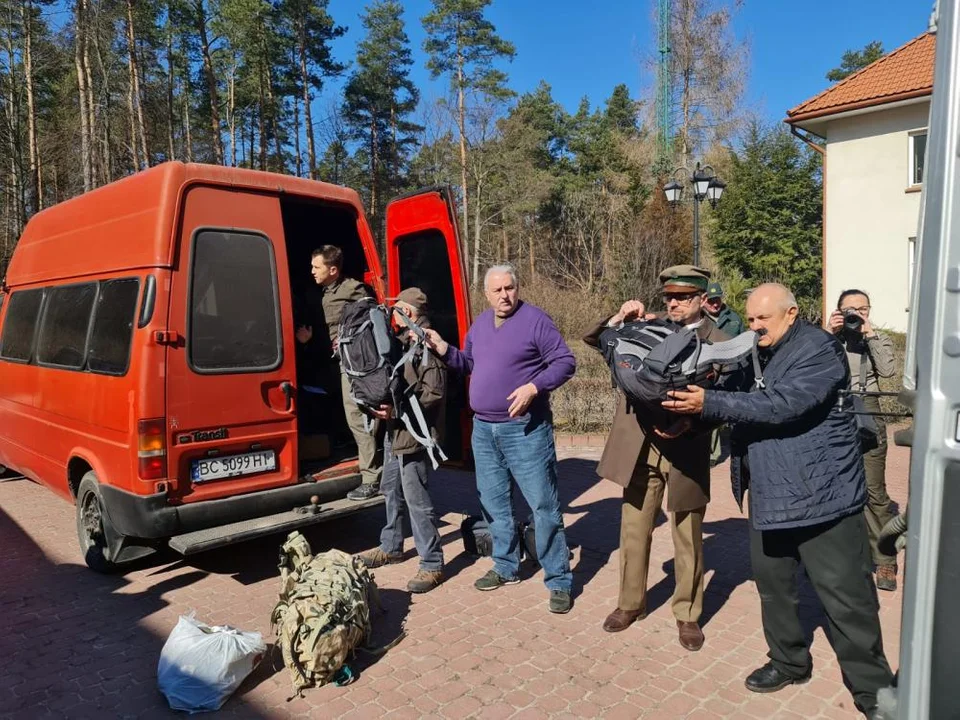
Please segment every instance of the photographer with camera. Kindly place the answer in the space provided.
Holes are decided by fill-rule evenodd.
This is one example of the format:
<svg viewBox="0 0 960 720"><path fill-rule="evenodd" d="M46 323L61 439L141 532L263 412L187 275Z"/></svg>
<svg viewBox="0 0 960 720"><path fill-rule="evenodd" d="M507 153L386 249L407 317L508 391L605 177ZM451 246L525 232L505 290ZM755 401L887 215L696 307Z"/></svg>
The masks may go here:
<svg viewBox="0 0 960 720"><path fill-rule="evenodd" d="M870 321L870 298L863 290L852 289L841 292L836 309L828 318L827 329L836 335L846 351L851 374L851 383L855 391L880 392L879 378L890 378L896 373L892 340L886 335L875 330ZM874 418L878 429L877 447L865 452L863 456L868 496L865 512L874 563L876 567L876 584L878 589L892 591L897 589L897 572L896 559L882 554L877 550L877 540L882 528L894 516L885 483L885 467L887 451L886 425L881 415ZM863 399L866 412L881 413L878 396L866 395Z"/></svg>

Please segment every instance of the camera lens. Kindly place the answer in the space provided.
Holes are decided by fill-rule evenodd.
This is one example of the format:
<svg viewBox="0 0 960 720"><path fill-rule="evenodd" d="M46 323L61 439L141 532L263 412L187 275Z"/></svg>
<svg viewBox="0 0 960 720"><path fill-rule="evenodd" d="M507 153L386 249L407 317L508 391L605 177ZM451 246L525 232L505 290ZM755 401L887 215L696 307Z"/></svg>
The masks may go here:
<svg viewBox="0 0 960 720"><path fill-rule="evenodd" d="M844 329L853 332L859 331L861 328L864 322L863 318L855 310L848 310L844 312Z"/></svg>

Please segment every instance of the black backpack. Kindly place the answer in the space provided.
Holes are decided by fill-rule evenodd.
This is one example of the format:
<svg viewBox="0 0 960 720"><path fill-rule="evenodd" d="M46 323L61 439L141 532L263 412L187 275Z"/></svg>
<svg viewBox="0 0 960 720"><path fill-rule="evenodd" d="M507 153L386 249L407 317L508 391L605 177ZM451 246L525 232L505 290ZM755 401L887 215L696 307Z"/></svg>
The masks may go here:
<svg viewBox="0 0 960 720"><path fill-rule="evenodd" d="M488 557L492 555L492 536L488 524L481 516L469 515L464 518L460 526L460 531L465 551L469 554L480 557Z"/></svg>
<svg viewBox="0 0 960 720"><path fill-rule="evenodd" d="M725 383L733 377L752 369L756 387L764 387L757 349L758 333L747 331L727 341L712 343L703 342L695 330L667 320L656 319L647 321L636 321L606 328L600 335L599 348L611 370L614 385L622 390L632 405L643 408L647 417L657 425L675 421L677 416L663 409L659 403L668 399L668 391L686 389L689 384L706 388Z"/></svg>
<svg viewBox="0 0 960 720"><path fill-rule="evenodd" d="M403 313L397 312L397 317L413 332L414 340L406 350L389 323L392 311L369 296L348 303L344 306L338 331L337 353L340 359L342 369L349 381L351 398L365 415L367 432L372 432L374 425L373 412L385 404L393 405L398 418L410 433L427 451L435 469L439 464L437 457L446 461L446 455L433 439L419 402L411 387L405 381L403 369L407 364L418 360L424 364L427 360L424 331Z"/></svg>
<svg viewBox="0 0 960 720"><path fill-rule="evenodd" d="M481 516L471 515L465 517L460 526L460 531L465 551L469 554L479 557L490 557L493 551L492 536L488 523ZM516 523L521 561L528 560L535 564L539 565L537 552L534 521L525 522L521 521ZM569 558L573 559L573 553L568 547Z"/></svg>

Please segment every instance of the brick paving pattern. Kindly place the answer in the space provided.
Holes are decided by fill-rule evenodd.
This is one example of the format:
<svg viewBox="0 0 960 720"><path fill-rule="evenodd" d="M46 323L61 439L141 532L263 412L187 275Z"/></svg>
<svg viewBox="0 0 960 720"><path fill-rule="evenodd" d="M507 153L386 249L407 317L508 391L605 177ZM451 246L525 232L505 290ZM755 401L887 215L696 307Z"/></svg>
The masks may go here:
<svg viewBox="0 0 960 720"><path fill-rule="evenodd" d="M461 515L478 510L472 475L455 472L438 474L434 485L449 580L424 596L411 596L403 589L418 565L409 537L405 562L375 571L385 610L374 624L374 643L387 643L404 627L408 636L381 657L358 656L359 679L350 686L317 688L290 702L290 681L277 656L263 663L220 711L223 716L249 718L550 718L857 718L824 632L825 622L814 594L806 590L800 612L813 637L814 680L771 695L753 695L743 687L744 676L766 660L757 593L750 577L745 519L731 497L727 465L714 469L713 496L705 525L706 602L703 620L706 645L694 654L680 648L669 602L673 587L670 532L662 521L655 533L650 578L649 616L620 634L604 634L600 624L616 603L620 489L593 474L602 437L558 438L565 518L574 555L575 607L569 615L550 615L540 572L530 567L522 584L480 594L471 585L491 564L463 554L459 534ZM42 488L24 480L2 480L0 492L0 718L146 718L174 716L155 686L159 651L179 616L194 610L201 621L259 631L272 642L269 618L278 588L277 553L282 537L275 536L184 559L167 552L119 576L100 576L86 569L78 553L72 507ZM354 553L377 545L382 508L307 530L315 553L334 546ZM881 593L885 647L892 666L897 667L901 594ZM890 495L902 506L906 501L907 451L891 447L887 470Z"/></svg>

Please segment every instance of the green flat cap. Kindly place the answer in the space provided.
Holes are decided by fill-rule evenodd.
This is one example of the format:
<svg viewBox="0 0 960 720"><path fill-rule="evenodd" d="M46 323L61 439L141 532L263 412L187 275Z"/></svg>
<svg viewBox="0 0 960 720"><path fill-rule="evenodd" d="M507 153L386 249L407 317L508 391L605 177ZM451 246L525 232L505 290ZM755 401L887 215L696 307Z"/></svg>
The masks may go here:
<svg viewBox="0 0 960 720"><path fill-rule="evenodd" d="M681 291L694 289L702 291L706 290L712 273L707 269L692 265L678 265L667 268L660 274L659 278L664 290L676 289Z"/></svg>
<svg viewBox="0 0 960 720"><path fill-rule="evenodd" d="M708 284L706 291L706 297L709 299L715 298L719 298L723 297L723 291L722 286L717 282L715 281Z"/></svg>
<svg viewBox="0 0 960 720"><path fill-rule="evenodd" d="M403 302L415 308L421 314L427 314L429 310L428 300L426 295L419 287L410 287L401 291L397 297L397 302Z"/></svg>

